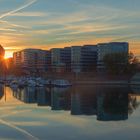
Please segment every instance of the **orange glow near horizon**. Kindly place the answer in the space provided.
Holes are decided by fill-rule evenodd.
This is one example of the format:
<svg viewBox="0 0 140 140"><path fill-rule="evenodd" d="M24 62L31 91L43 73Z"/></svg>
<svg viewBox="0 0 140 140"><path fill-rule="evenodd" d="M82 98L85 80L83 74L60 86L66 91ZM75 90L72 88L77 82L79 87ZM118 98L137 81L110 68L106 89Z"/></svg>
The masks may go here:
<svg viewBox="0 0 140 140"><path fill-rule="evenodd" d="M12 57L13 57L13 52L11 51L5 51L5 54L4 59L6 59Z"/></svg>
<svg viewBox="0 0 140 140"><path fill-rule="evenodd" d="M5 47L5 54L4 59L6 59L12 57L13 57L13 53L20 50L28 48L34 48L38 49L37 48L45 50L50 50L52 48L61 48L73 46L78 46L76 45L80 46L88 44L96 44L106 42L111 42L112 40L112 38L104 38L100 39L94 39L88 40L69 42L62 43L43 45L34 45L29 47L29 46L24 47L26 46L10 47L12 48ZM131 51L136 55L140 55L140 50L139 48L140 42L129 42L130 50Z"/></svg>
<svg viewBox="0 0 140 140"><path fill-rule="evenodd" d="M100 39L93 39L95 40L91 39L80 41L73 41L62 43L57 43L51 44L41 45L25 46L8 47L4 47L5 49L5 54L4 58L6 59L12 57L13 57L13 53L20 50L28 48L34 48L38 49L37 48L45 50L49 50L53 48L61 48L73 46L78 46L76 45L80 46L88 44L94 44L106 42L108 41L108 42L112 40L112 38L104 38ZM4 44L3 46L10 46L5 44Z"/></svg>

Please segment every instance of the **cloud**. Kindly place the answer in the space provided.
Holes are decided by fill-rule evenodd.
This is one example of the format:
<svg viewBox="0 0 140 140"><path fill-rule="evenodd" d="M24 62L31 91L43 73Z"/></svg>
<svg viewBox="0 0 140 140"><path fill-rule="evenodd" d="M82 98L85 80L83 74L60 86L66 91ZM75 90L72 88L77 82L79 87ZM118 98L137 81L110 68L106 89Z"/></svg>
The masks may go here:
<svg viewBox="0 0 140 140"><path fill-rule="evenodd" d="M14 16L27 17L41 17L46 16L46 13L40 12L17 12L19 13L14 13L9 16Z"/></svg>
<svg viewBox="0 0 140 140"><path fill-rule="evenodd" d="M19 25L18 24L14 24L4 20L0 20L0 23L4 25L7 25L11 27L11 26L14 27L26 29L29 29L31 27Z"/></svg>
<svg viewBox="0 0 140 140"><path fill-rule="evenodd" d="M15 32L16 30L8 28L0 28L0 31L6 31Z"/></svg>
<svg viewBox="0 0 140 140"><path fill-rule="evenodd" d="M139 41L140 35L139 33L134 33L136 34L129 34L124 36L123 34L123 37L121 36L117 38L114 40L111 41L118 41L131 40L131 41L135 39L136 41L138 39Z"/></svg>
<svg viewBox="0 0 140 140"><path fill-rule="evenodd" d="M0 19L2 19L11 15L15 13L28 7L37 1L38 0L32 0L30 1L24 5L23 5L18 8L16 8L16 9L3 14L0 16Z"/></svg>
<svg viewBox="0 0 140 140"><path fill-rule="evenodd" d="M122 25L112 25L98 24L99 25L91 24L86 24L88 25L83 25L71 26L67 26L65 29L69 30L70 32L60 34L63 35L68 35L77 34L86 33L95 32L93 33L98 32L109 31L114 30L128 28L128 27L124 25L120 26Z"/></svg>

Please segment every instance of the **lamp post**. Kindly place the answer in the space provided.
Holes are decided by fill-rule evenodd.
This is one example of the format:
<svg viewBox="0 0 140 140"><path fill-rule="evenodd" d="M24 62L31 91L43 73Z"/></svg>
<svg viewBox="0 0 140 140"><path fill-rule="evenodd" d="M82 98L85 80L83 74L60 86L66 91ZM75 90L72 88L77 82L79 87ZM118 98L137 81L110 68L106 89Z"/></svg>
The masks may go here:
<svg viewBox="0 0 140 140"><path fill-rule="evenodd" d="M6 103L6 92L7 78L7 71L9 66L9 62L8 59L2 59L2 65L3 69L4 83L4 89L5 101Z"/></svg>
<svg viewBox="0 0 140 140"><path fill-rule="evenodd" d="M7 78L7 74L6 61L3 62L4 72L4 89L5 101L6 103L6 84Z"/></svg>

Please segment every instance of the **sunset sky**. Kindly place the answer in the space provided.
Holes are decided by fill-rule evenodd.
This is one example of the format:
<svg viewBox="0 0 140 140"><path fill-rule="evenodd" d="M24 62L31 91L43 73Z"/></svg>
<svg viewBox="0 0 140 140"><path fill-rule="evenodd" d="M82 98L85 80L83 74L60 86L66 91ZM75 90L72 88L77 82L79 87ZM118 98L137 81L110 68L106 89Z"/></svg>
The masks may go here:
<svg viewBox="0 0 140 140"><path fill-rule="evenodd" d="M140 0L0 0L0 43L6 50L6 57L12 56L12 52L26 48L36 48L49 49L53 47L62 47L74 45L95 44L100 42L119 41L128 41L130 44L130 49L139 56L140 52Z"/></svg>

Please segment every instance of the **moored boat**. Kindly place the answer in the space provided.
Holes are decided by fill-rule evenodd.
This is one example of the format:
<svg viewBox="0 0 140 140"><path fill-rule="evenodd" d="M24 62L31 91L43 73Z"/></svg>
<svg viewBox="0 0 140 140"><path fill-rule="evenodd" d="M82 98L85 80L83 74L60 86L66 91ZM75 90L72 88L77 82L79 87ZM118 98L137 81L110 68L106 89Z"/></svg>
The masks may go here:
<svg viewBox="0 0 140 140"><path fill-rule="evenodd" d="M72 86L72 84L67 80L60 79L58 80L51 81L53 82L51 83L53 86L60 87L65 87Z"/></svg>

